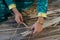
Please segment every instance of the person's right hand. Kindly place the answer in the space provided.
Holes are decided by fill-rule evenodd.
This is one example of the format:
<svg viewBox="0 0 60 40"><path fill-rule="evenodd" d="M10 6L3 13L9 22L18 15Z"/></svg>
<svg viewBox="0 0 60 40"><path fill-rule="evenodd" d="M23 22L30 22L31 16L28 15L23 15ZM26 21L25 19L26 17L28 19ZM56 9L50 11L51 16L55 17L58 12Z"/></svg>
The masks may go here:
<svg viewBox="0 0 60 40"><path fill-rule="evenodd" d="M15 14L15 18L16 22L22 24L23 23L23 19L22 14L18 12L18 13Z"/></svg>

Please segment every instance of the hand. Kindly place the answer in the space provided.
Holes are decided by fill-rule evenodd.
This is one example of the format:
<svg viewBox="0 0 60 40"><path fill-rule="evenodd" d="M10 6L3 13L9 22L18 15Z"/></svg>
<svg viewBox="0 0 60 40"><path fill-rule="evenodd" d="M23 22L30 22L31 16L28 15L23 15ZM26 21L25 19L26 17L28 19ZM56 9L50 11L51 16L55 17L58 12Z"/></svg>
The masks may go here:
<svg viewBox="0 0 60 40"><path fill-rule="evenodd" d="M21 23L22 24L23 23L23 19L22 14L16 9L18 8L13 8L12 11L13 11L15 15L15 19L17 23Z"/></svg>
<svg viewBox="0 0 60 40"><path fill-rule="evenodd" d="M22 14L18 12L19 13L15 14L15 18L16 22L22 24L23 23L23 19Z"/></svg>
<svg viewBox="0 0 60 40"><path fill-rule="evenodd" d="M32 25L31 29L33 29L33 34L39 34L43 29L42 25L40 23L36 22L36 23Z"/></svg>

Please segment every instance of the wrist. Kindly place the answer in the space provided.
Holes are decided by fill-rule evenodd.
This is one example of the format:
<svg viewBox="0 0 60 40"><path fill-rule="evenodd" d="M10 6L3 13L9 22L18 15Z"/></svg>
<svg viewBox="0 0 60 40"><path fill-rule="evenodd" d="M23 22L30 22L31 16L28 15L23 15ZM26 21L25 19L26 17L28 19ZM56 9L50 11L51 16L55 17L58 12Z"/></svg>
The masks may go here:
<svg viewBox="0 0 60 40"><path fill-rule="evenodd" d="M16 16L17 15L21 13L16 9L18 8L13 8L12 10Z"/></svg>
<svg viewBox="0 0 60 40"><path fill-rule="evenodd" d="M41 17L38 17L37 23L42 24L44 23L44 18L40 16Z"/></svg>
<svg viewBox="0 0 60 40"><path fill-rule="evenodd" d="M37 21L37 23L43 25L43 22Z"/></svg>

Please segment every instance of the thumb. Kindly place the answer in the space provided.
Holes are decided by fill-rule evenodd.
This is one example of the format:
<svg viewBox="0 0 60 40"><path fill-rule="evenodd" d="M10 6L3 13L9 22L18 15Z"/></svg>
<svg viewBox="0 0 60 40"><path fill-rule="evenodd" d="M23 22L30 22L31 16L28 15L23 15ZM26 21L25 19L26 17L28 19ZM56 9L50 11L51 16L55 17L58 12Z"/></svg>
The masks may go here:
<svg viewBox="0 0 60 40"><path fill-rule="evenodd" d="M35 29L34 28L34 26L31 26L31 30Z"/></svg>

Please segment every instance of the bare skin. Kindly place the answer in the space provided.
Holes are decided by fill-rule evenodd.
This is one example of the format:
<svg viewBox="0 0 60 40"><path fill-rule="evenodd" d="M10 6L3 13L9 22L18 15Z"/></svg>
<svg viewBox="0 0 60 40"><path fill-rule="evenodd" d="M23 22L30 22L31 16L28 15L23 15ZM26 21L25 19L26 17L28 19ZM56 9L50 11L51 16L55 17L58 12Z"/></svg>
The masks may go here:
<svg viewBox="0 0 60 40"><path fill-rule="evenodd" d="M23 22L23 18L21 13L15 8L12 9L15 14L15 18L16 22L22 24Z"/></svg>
<svg viewBox="0 0 60 40"><path fill-rule="evenodd" d="M43 30L43 26L42 25L44 21L43 17L39 17L37 21L39 22L34 22L36 23L32 25L31 29L34 29L33 34L38 34Z"/></svg>
<svg viewBox="0 0 60 40"><path fill-rule="evenodd" d="M31 28L32 29L34 29L33 34L39 34L43 29L42 24L40 24L40 22L43 23L44 21L43 17L39 17L37 21L39 22L34 22L36 23L32 25ZM15 14L15 18L16 22L22 24L23 22L23 18L21 13L15 8L12 9Z"/></svg>

